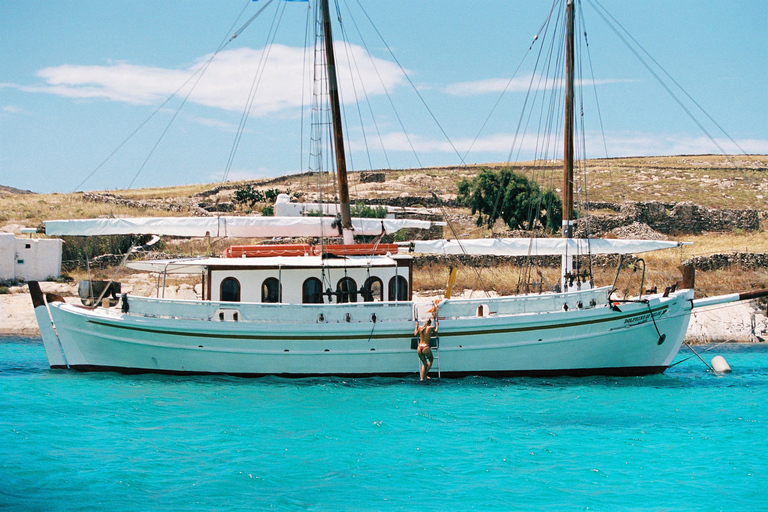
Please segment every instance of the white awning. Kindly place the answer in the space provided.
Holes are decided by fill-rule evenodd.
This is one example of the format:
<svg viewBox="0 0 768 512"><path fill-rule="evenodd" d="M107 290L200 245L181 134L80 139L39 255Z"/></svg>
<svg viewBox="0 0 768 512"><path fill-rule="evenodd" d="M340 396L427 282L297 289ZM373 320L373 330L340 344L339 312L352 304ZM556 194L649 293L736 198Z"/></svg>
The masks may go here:
<svg viewBox="0 0 768 512"><path fill-rule="evenodd" d="M249 269L270 268L299 269L328 267L332 268L375 267L392 267L397 265L396 260L389 256L379 255L375 256L350 256L343 258L334 258L324 259L320 256L282 256L247 258L233 258L211 257L165 260L128 261L126 267L140 271L173 274L199 274L212 267L219 267Z"/></svg>
<svg viewBox="0 0 768 512"><path fill-rule="evenodd" d="M538 238L497 238L495 239L440 240L416 241L412 242L413 252L423 254L458 255L464 254L475 255L528 256L597 254L634 254L677 247L687 242L648 240L594 239Z"/></svg>
<svg viewBox="0 0 768 512"><path fill-rule="evenodd" d="M223 216L221 217L161 217L61 220L45 221L46 235L54 236L138 235L149 234L165 236L202 237L209 235L213 237L263 238L272 237L330 237L339 235L339 229L332 226L336 219L325 217L289 217ZM359 235L378 235L382 233L391 234L403 228L428 229L432 223L428 221L408 219L382 219L354 218L352 221L355 233Z"/></svg>
<svg viewBox="0 0 768 512"><path fill-rule="evenodd" d="M147 272L157 272L171 274L202 274L207 268L202 259L191 259L189 260L158 260L136 261L130 261L126 263L126 267L135 270Z"/></svg>

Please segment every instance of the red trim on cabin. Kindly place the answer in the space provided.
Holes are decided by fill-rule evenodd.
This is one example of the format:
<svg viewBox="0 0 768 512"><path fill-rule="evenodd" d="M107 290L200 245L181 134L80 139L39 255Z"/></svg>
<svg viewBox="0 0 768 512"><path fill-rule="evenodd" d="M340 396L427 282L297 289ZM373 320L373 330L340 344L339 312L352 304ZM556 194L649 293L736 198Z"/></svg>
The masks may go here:
<svg viewBox="0 0 768 512"><path fill-rule="evenodd" d="M224 250L223 258L258 257L296 256L330 254L338 256L358 256L396 254L398 250L398 244L365 244L345 245L341 244L318 246L311 246L307 244L285 244L232 246Z"/></svg>
<svg viewBox="0 0 768 512"><path fill-rule="evenodd" d="M273 244L271 245L250 245L232 246L224 250L223 257L228 258L251 257L299 256L303 256L306 254L311 254L311 246L308 244Z"/></svg>
<svg viewBox="0 0 768 512"><path fill-rule="evenodd" d="M364 244L346 245L340 244L334 245L317 246L313 247L315 254L325 253L340 256L350 256L357 255L361 256L372 255L385 255L389 253L396 254L398 251L398 244Z"/></svg>

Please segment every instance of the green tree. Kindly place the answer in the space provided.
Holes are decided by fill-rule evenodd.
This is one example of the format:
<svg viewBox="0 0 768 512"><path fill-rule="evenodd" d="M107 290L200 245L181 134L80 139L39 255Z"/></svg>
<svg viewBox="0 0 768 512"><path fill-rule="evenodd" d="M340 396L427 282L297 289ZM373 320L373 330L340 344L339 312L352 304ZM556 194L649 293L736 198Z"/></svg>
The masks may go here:
<svg viewBox="0 0 768 512"><path fill-rule="evenodd" d="M386 207L382 206L376 206L372 207L359 202L350 206L350 214L352 217L365 218L385 218L388 212Z"/></svg>
<svg viewBox="0 0 768 512"><path fill-rule="evenodd" d="M257 203L262 203L266 201L265 195L261 190L255 189L252 184L247 184L240 187L235 190L233 201L234 203L248 206L252 208Z"/></svg>
<svg viewBox="0 0 768 512"><path fill-rule="evenodd" d="M562 201L551 188L542 192L538 185L508 168L497 172L484 168L476 177L470 180L463 179L458 182L458 201L471 208L472 214L478 214L477 226L485 224L490 229L499 218L512 229L532 229L538 225L549 231L558 231L562 214Z"/></svg>

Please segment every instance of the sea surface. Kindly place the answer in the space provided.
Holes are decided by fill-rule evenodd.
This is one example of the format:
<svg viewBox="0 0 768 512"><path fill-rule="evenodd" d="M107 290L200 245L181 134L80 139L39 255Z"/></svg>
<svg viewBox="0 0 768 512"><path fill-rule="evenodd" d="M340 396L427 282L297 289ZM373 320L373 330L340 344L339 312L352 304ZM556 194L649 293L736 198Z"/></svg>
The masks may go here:
<svg viewBox="0 0 768 512"><path fill-rule="evenodd" d="M701 356L708 363L714 355L724 355L734 372L715 375L695 356L659 375L635 378L600 377L431 380L426 385L413 378L314 379L142 376L49 370L42 345L38 338L0 337L0 510L6 511L207 511L284 510L341 511L431 510L768 511L768 345L720 345ZM677 362L694 355L684 346Z"/></svg>

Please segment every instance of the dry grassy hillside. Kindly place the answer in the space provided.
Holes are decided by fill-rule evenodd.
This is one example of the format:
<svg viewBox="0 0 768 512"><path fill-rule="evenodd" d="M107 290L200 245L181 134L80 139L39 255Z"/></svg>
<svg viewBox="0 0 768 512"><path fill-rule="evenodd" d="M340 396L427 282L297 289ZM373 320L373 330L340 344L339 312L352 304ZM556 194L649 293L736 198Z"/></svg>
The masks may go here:
<svg viewBox="0 0 768 512"><path fill-rule="evenodd" d="M754 232L720 233L681 237L695 244L680 251L669 251L645 256L649 269L645 284L666 285L676 280L679 262L693 256L740 251L768 253L765 214L768 208L768 156L689 156L605 159L587 161L580 170L577 187L583 191L575 199L612 202L657 200L667 202L688 201L710 208L756 209L764 213L760 231ZM212 204L231 201L234 190L248 182L261 189L273 188L302 193L311 200L321 189L326 199L333 196L332 180L320 185L314 176L294 175L275 179L228 183L223 185L193 185L168 188L109 191L120 198L123 204L87 201L82 193L62 194L31 194L0 187L0 231L17 231L22 226L38 227L47 219L55 219L134 216L189 216L203 203ZM379 171L385 174L384 183L362 183L359 173L350 173L350 192L354 200L408 196L430 197L433 192L444 200L455 198L457 180L474 176L482 167L501 167L495 163L482 166L453 167ZM726 272L712 272L699 275L697 288L704 293L735 291L757 287L768 287L768 269L744 270L733 268ZM499 292L513 291L520 278L520 269L505 266L484 270L480 277L471 269L461 272L458 287L476 287L479 280ZM547 186L559 187L559 163L553 162L551 168L545 170L523 163L515 169ZM424 267L416 276L417 288L428 289L443 287L447 275L443 268ZM473 229L470 223L465 223L464 233L470 236L486 236L488 231ZM201 249L199 244L189 243L178 248L194 252ZM543 269L545 280L552 283L557 277L551 270ZM612 280L613 269L605 269L605 279ZM452 213L469 214L467 210L453 209Z"/></svg>
<svg viewBox="0 0 768 512"><path fill-rule="evenodd" d="M768 155L730 157L704 155L694 156L623 158L587 161L577 179L577 200L604 201L619 203L626 201L689 201L705 207L768 210ZM108 192L133 201L150 203L144 205L124 206L86 201L81 193L61 194L30 194L0 186L0 226L8 224L40 225L43 220L55 218L89 218L103 216L132 216L189 215L184 211L170 211L157 208L159 204L230 200L234 189L248 182L261 187L304 192L311 198L319 189L316 177L298 174L280 178L242 182L229 182L223 185L209 184L130 190L114 190ZM485 164L459 168L451 167L377 171L385 173L385 183L360 183L360 173L350 173L350 192L353 199L397 197L402 195L430 196L433 191L443 198L455 198L457 181L462 178L472 178L482 167L499 168L501 164ZM555 162L550 169L543 170L526 163L518 164L516 170L537 180L545 186L559 187L561 183L559 164ZM320 187L327 198L333 196L333 182L327 179ZM219 187L223 189L216 194L200 195Z"/></svg>

